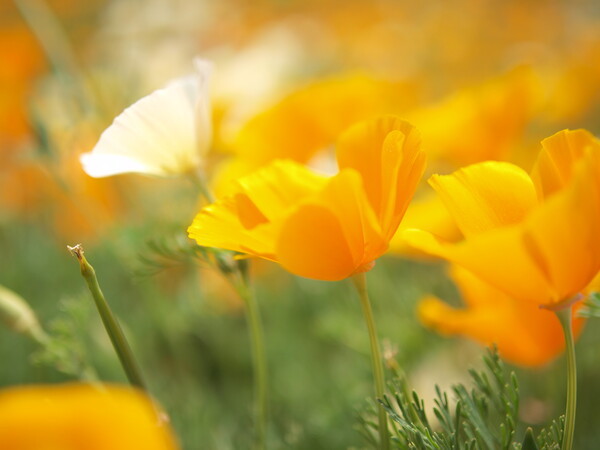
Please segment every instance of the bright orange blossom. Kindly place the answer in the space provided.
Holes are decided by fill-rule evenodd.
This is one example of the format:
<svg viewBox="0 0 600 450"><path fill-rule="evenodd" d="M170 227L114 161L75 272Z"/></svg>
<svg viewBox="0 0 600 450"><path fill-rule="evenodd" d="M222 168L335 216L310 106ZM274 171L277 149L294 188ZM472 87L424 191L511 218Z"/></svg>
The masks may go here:
<svg viewBox="0 0 600 450"><path fill-rule="evenodd" d="M250 175L238 179L234 190L228 195L200 210L187 232L199 245L228 249L276 261L292 273L309 278L325 280L339 280L359 272L369 270L376 259L384 253L402 218L424 170L425 157L420 148L420 136L413 126L393 116L386 116L360 123L343 133L337 146L337 158L340 172L332 177L318 175L301 165L291 161L277 161Z"/></svg>
<svg viewBox="0 0 600 450"><path fill-rule="evenodd" d="M464 267L488 283L516 299L528 301L551 308L565 307L588 285L600 269L600 142L584 130L569 131L565 130L543 141L543 148L530 175L518 167L508 163L491 161L472 165L445 176L432 176L430 183L442 199L465 237L462 242L448 243L427 232L419 230L408 230L403 234L409 243L429 253L443 257Z"/></svg>

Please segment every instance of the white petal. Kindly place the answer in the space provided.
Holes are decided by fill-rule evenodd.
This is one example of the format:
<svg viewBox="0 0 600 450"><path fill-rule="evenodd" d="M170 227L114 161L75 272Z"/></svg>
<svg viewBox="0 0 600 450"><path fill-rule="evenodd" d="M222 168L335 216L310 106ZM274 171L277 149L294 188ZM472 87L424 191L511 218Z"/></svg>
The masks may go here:
<svg viewBox="0 0 600 450"><path fill-rule="evenodd" d="M132 159L126 156L122 155L94 152L90 152L80 155L80 161L84 170L88 175L97 178L126 173L142 173L150 175L163 175L162 171L157 171L155 167L149 166L144 164L138 160Z"/></svg>
<svg viewBox="0 0 600 450"><path fill-rule="evenodd" d="M133 172L164 176L183 173L200 166L202 153L207 151L211 138L211 126L208 93L209 63L202 62L203 71L195 75L179 79L141 99L128 108L116 118L111 126L104 131L92 152L80 156L84 169L90 176L100 177Z"/></svg>

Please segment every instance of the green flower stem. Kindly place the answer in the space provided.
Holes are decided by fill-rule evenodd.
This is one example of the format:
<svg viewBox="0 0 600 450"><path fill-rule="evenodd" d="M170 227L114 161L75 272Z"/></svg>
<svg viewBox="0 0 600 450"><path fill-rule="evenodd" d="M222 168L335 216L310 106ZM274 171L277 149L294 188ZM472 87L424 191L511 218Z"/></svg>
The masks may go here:
<svg viewBox="0 0 600 450"><path fill-rule="evenodd" d="M360 296L362 307L368 330L370 341L372 364L376 395L377 399L383 399L385 387L383 364L371 306L366 285L366 276L364 272L352 275L352 280ZM382 405L378 403L378 413L379 425L380 445L382 449L386 450L390 448L388 427L387 426L387 418L386 413Z"/></svg>
<svg viewBox="0 0 600 450"><path fill-rule="evenodd" d="M109 336L123 368L131 385L135 386L147 392L146 386L142 378L140 369L136 362L132 351L120 326L117 319L105 299L98 282L94 269L88 262L84 256L83 248L78 244L74 247L68 247L72 254L78 258L82 274L94 299L97 308L105 328Z"/></svg>
<svg viewBox="0 0 600 450"><path fill-rule="evenodd" d="M572 327L572 307L570 306L555 312L560 321L564 332L566 348L567 364L567 396L565 418L565 425L562 444L562 450L571 450L573 446L577 396L577 379L574 341Z"/></svg>
<svg viewBox="0 0 600 450"><path fill-rule="evenodd" d="M236 290L245 304L253 357L255 392L255 420L256 426L255 449L266 449L266 440L268 416L268 391L267 364L262 323L258 306L256 299L251 290L246 272L242 267L246 263L238 260L239 266L238 277L231 273L231 279Z"/></svg>
<svg viewBox="0 0 600 450"><path fill-rule="evenodd" d="M252 349L255 391L255 423L256 427L255 448L259 450L266 448L266 441L268 417L268 391L267 386L268 380L263 328L258 305L250 287L246 261L242 260L236 262L234 271L230 271L231 264L222 258L218 253L214 253L215 259L221 272L228 277L245 305L246 312ZM189 173L189 179L194 187L208 203L214 203L214 197L204 178L203 174L199 169Z"/></svg>

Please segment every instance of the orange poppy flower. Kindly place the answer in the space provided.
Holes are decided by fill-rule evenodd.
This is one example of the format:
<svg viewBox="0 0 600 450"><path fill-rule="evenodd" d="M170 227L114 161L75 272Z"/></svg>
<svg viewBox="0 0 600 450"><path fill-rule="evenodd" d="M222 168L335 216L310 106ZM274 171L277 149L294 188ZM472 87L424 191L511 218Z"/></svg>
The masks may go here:
<svg viewBox="0 0 600 450"><path fill-rule="evenodd" d="M309 278L325 280L339 280L359 272L369 270L376 259L384 253L401 220L424 170L425 158L420 149L420 138L415 128L391 115L354 125L340 137L336 155L341 172L332 177L318 175L301 165L291 161L278 161L250 175L238 179L232 192L199 212L188 230L189 236L203 246L224 248L276 261L292 273Z"/></svg>
<svg viewBox="0 0 600 450"><path fill-rule="evenodd" d="M170 430L159 418L156 410L150 399L140 392L130 388L115 386L99 386L80 384L69 384L65 385L39 385L10 388L0 392L0 447L15 450L61 449L66 450L127 450L138 448L149 450L175 450L179 448Z"/></svg>
<svg viewBox="0 0 600 450"><path fill-rule="evenodd" d="M456 309L434 296L427 296L418 303L418 316L425 325L444 335L458 335L468 337L486 345L496 345L501 356L507 360L522 366L539 366L548 362L564 350L564 335L559 320L553 312L540 308L532 302L519 301L481 280L468 271L458 266L452 266L450 274L460 290L465 303L465 308ZM575 333L579 334L584 323L583 319L575 319L574 324Z"/></svg>
<svg viewBox="0 0 600 450"><path fill-rule="evenodd" d="M572 131L565 130L543 141L543 149L531 174L512 164L501 162L486 162L472 165L445 176L434 175L429 181L440 196L465 237L462 242L448 243L427 232L419 230L407 230L403 235L410 244L424 251L445 258L466 268L482 279L514 298L553 308L565 306L575 296L584 289L600 269L600 143L584 130Z"/></svg>

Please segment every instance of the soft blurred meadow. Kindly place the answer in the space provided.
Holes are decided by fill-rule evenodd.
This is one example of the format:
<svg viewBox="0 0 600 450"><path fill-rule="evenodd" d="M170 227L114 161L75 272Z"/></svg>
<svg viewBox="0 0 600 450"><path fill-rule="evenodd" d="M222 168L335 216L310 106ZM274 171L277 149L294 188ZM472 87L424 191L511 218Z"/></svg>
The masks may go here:
<svg viewBox="0 0 600 450"><path fill-rule="evenodd" d="M383 113L395 113L420 129L429 165L402 227L424 222L444 236L456 233L426 207L432 194L425 180L433 173L448 173L467 164L488 159L511 161L530 171L541 140L564 128L583 128L600 135L600 5L597 1L473 0L443 1L185 0L1 0L0 5L0 284L29 302L52 343L44 347L8 327L0 326L0 386L96 379L127 382L68 246L81 242L110 304L118 315L145 374L151 392L165 408L183 448L249 448L253 433L252 360L243 303L221 273L204 259L185 231L203 203L195 186L186 177L153 177L131 174L93 180L82 169L78 156L91 150L116 115L139 98L192 71L194 56L214 62L210 88L214 137L203 168L214 193L227 192L228 182L277 158L290 158L329 173L336 170L332 149L340 133L355 122ZM270 448L328 449L368 447L357 429L372 394L369 344L356 293L349 281L329 282L298 278L268 260L251 260L252 279L264 324L270 384ZM467 367L480 367L484 346L463 337L445 337L425 327L416 316L417 301L432 294L457 307L462 301L445 263L416 253L397 238L368 274L370 293L387 364L400 367L413 387L430 403L436 383L445 388L457 382L468 382ZM520 420L538 430L564 412L564 355L558 353L531 368L514 365L521 387ZM579 395L575 448L598 448L597 404L600 396L600 330L591 318L578 339ZM512 323L498 325L511 335Z"/></svg>

